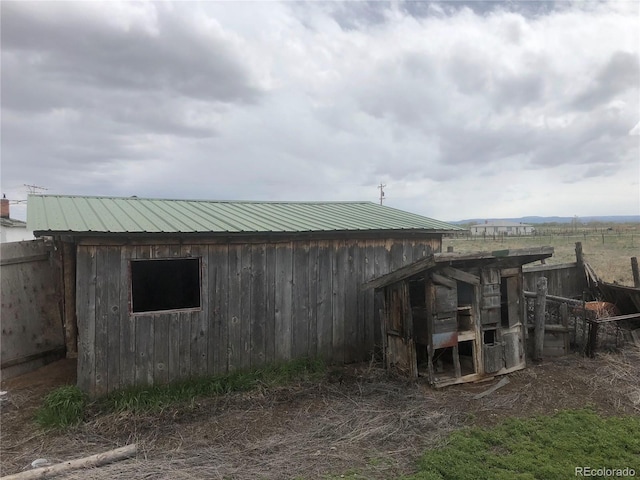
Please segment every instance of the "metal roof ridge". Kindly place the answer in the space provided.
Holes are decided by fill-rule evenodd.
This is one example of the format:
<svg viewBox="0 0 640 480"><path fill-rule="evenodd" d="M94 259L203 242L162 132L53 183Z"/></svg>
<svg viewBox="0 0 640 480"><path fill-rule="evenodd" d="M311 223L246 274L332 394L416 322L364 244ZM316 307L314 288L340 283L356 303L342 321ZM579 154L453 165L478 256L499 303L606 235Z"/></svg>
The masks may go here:
<svg viewBox="0 0 640 480"><path fill-rule="evenodd" d="M320 205L325 204L374 204L376 203L368 200L331 200L325 201L311 200L224 200L202 199L161 198L147 197L128 196L74 195L48 194L31 194L28 196L39 197L70 198L79 198L109 200L107 199L133 201L156 201L179 202L210 203L247 204L316 204Z"/></svg>

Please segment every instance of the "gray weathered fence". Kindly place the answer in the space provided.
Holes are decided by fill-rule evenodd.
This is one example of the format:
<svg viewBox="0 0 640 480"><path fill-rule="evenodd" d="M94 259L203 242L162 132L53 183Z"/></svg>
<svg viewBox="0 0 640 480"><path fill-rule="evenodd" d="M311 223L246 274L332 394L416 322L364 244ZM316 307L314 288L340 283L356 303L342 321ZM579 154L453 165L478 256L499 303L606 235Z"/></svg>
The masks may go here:
<svg viewBox="0 0 640 480"><path fill-rule="evenodd" d="M29 241L5 243L0 248L1 304L1 361L2 377L6 379L32 370L41 366L51 360L64 356L64 339L60 306L59 285L60 270L51 245L46 244L44 240Z"/></svg>

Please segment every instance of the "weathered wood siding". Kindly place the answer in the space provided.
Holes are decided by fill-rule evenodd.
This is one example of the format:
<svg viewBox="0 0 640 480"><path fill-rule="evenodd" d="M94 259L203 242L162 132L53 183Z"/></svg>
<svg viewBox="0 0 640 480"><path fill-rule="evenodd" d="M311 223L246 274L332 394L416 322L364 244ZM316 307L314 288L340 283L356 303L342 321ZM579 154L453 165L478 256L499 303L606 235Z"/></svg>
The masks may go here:
<svg viewBox="0 0 640 480"><path fill-rule="evenodd" d="M84 390L96 395L131 385L163 383L185 377L219 374L294 358L319 356L330 362L346 362L367 360L381 340L381 331L374 317L374 291L360 289L362 283L441 249L440 235L409 239L316 239L269 242L236 243L202 242L195 244L121 244L101 245L95 240L84 239L77 247L77 278L76 291L79 340L78 385ZM143 258L156 259L201 257L201 308L194 311L171 311L156 313L130 314L130 260Z"/></svg>
<svg viewBox="0 0 640 480"><path fill-rule="evenodd" d="M548 294L558 296L569 298L581 298L583 291L587 288L584 271L583 272L576 262L567 264L555 265L543 265L523 268L524 280L524 290L527 291L535 292L537 280L541 277L547 277Z"/></svg>
<svg viewBox="0 0 640 480"><path fill-rule="evenodd" d="M61 299L58 287L61 275L60 265L52 246L41 240L3 243L0 250L1 308L2 332L0 342L2 346L1 353L2 378L6 379L38 368L48 362L63 357L65 348L61 310Z"/></svg>

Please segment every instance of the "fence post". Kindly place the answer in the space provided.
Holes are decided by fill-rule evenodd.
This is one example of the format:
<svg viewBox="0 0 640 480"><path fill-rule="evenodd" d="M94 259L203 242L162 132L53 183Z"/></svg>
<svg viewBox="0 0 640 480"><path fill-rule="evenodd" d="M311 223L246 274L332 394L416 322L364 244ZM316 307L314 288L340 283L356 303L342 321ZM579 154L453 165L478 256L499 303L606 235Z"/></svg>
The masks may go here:
<svg viewBox="0 0 640 480"><path fill-rule="evenodd" d="M587 347L587 355L591 358L595 358L595 353L597 346L597 340L599 325L597 317L589 322L588 338Z"/></svg>
<svg viewBox="0 0 640 480"><path fill-rule="evenodd" d="M631 266L633 275L634 287L636 288L640 288L640 272L638 264L638 260L637 257L631 257Z"/></svg>
<svg viewBox="0 0 640 480"><path fill-rule="evenodd" d="M535 312L534 348L534 361L542 361L543 355L545 328L546 302L547 290L547 277L540 277L537 281L536 287Z"/></svg>

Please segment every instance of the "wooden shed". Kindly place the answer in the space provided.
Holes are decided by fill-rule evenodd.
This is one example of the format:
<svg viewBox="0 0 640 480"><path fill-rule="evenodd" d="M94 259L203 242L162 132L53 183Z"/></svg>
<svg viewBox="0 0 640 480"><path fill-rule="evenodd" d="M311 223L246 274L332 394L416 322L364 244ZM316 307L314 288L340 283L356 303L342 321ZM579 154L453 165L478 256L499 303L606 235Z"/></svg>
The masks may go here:
<svg viewBox="0 0 640 480"><path fill-rule="evenodd" d="M550 257L553 253L553 247L470 253L435 253L368 282L364 288L374 289L379 300L385 362L388 368L397 368L411 377L425 376L434 387L479 380L485 376L500 375L524 368L526 363L525 356L526 315L523 288L522 265Z"/></svg>
<svg viewBox="0 0 640 480"><path fill-rule="evenodd" d="M336 363L367 360L382 342L381 330L375 323L374 291L360 289L363 283L441 250L442 234L462 230L446 223L368 202L228 202L33 195L28 200L28 224L37 236L53 236L63 267L63 298L67 352L74 355L77 330L78 386L94 395L133 385L164 383L181 378L230 372L294 358L319 356Z"/></svg>

